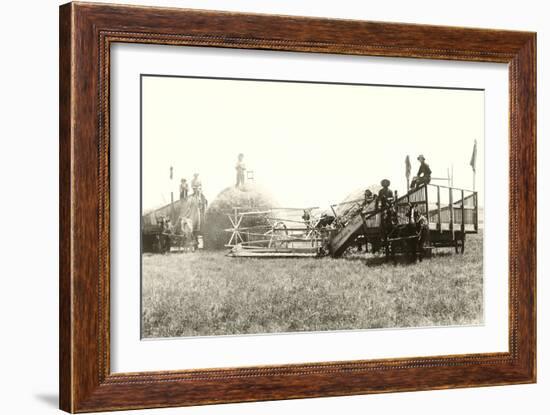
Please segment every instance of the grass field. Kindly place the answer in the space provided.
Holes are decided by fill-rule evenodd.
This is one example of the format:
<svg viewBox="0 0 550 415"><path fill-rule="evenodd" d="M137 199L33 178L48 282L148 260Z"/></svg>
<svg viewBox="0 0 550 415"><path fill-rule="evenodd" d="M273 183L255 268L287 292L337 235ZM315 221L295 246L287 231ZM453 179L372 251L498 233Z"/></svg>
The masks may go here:
<svg viewBox="0 0 550 415"><path fill-rule="evenodd" d="M142 337L171 337L311 331L479 324L483 322L483 286L482 235L468 235L465 254L457 256L452 249L441 249L420 263L386 263L381 257L359 256L340 259L324 258L266 259L229 258L224 253L203 251L194 253L143 256L142 295Z"/></svg>

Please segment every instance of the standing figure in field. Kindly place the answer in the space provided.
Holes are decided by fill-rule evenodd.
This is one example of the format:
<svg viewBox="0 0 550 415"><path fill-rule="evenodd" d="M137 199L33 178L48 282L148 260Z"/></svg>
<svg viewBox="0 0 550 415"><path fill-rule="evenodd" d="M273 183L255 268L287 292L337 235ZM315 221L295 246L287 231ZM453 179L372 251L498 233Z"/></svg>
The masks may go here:
<svg viewBox="0 0 550 415"><path fill-rule="evenodd" d="M237 163L235 167L236 171L236 188L240 188L244 186L245 180L245 173L246 169L244 161L244 153L239 153Z"/></svg>
<svg viewBox="0 0 550 415"><path fill-rule="evenodd" d="M186 179L182 178L180 184L180 200L186 200L188 196L189 188L188 184Z"/></svg>
<svg viewBox="0 0 550 415"><path fill-rule="evenodd" d="M415 262L418 260L422 261L425 253L425 246L428 241L429 231L428 222L425 215L421 213L417 205L409 204L407 231L407 235L415 236L417 237L409 239L409 247L412 261Z"/></svg>
<svg viewBox="0 0 550 415"><path fill-rule="evenodd" d="M421 213L416 208L414 217L416 225L416 230L418 234L417 246L416 247L416 252L420 261L422 261L425 254L425 247L429 240L429 226L428 221L425 215Z"/></svg>
<svg viewBox="0 0 550 415"><path fill-rule="evenodd" d="M193 178L191 182L191 186L193 190L193 195L196 196L201 194L202 190L202 184L198 173L194 173Z"/></svg>
<svg viewBox="0 0 550 415"><path fill-rule="evenodd" d="M393 226L394 210L392 207L394 197L393 193L389 187L391 183L388 179L384 179L380 182L382 187L379 192L375 204L375 210L381 210L381 226L384 238L386 241L392 231ZM386 255L389 257L391 249L390 245L386 244Z"/></svg>
<svg viewBox="0 0 550 415"><path fill-rule="evenodd" d="M374 195L370 189L366 189L364 193L364 198L359 208L359 212L364 215L373 210L375 206L376 195ZM364 234L358 236L355 242L358 252L362 252L362 246L365 245L365 252L367 252L367 240Z"/></svg>
<svg viewBox="0 0 550 415"><path fill-rule="evenodd" d="M421 153L417 159L420 163L419 169L417 175L413 179L411 183L411 188L418 188L423 185L430 183L431 179L431 174L432 172L428 164L426 163L425 158Z"/></svg>

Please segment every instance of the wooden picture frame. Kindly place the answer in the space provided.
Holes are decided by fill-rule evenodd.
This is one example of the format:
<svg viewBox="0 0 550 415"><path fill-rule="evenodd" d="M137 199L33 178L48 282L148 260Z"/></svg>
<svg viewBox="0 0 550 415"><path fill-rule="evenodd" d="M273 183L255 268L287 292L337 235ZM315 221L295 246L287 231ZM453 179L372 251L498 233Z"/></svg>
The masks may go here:
<svg viewBox="0 0 550 415"><path fill-rule="evenodd" d="M536 33L343 20L80 3L70 3L60 7L60 405L61 409L70 412L83 412L329 396L526 383L536 381ZM276 366L135 373L110 373L110 282L109 99L110 45L118 42L252 49L505 63L509 64L509 167L510 186L509 193L509 352L415 358L293 364Z"/></svg>

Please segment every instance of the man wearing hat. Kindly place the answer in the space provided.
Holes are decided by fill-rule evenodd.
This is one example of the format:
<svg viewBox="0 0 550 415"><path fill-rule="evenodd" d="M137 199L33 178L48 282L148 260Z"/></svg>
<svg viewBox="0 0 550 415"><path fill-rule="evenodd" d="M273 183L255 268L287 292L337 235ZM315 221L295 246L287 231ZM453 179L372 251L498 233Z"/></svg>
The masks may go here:
<svg viewBox="0 0 550 415"><path fill-rule="evenodd" d="M411 185L412 188L418 188L423 185L430 183L431 179L431 170L429 166L425 161L425 157L421 154L416 158L420 162L420 166L416 177L412 180Z"/></svg>
<svg viewBox="0 0 550 415"><path fill-rule="evenodd" d="M375 209L378 210L378 208L384 209L389 206L391 201L393 198L393 193L389 187L391 183L388 179L384 179L380 182L382 187L378 193L378 197L376 201Z"/></svg>
<svg viewBox="0 0 550 415"><path fill-rule="evenodd" d="M378 196L375 203L375 209L378 210L379 206L382 211L381 223L384 233L387 234L391 228L392 215L390 211L391 204L394 196L393 193L389 187L391 183L388 179L384 179L380 182L382 187L378 193Z"/></svg>

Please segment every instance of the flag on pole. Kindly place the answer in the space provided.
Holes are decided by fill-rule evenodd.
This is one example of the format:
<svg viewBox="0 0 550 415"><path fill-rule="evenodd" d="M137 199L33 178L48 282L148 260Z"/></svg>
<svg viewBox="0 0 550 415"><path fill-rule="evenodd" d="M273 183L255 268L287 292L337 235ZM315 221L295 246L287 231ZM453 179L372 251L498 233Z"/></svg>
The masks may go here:
<svg viewBox="0 0 550 415"><path fill-rule="evenodd" d="M406 174L407 182L407 190L409 187L409 181L411 170L411 165L409 155L407 155L405 161Z"/></svg>
<svg viewBox="0 0 550 415"><path fill-rule="evenodd" d="M477 140L474 140L474 145L472 154L470 162L470 166L471 166L474 173L476 172L476 167L477 149Z"/></svg>
<svg viewBox="0 0 550 415"><path fill-rule="evenodd" d="M451 164L451 168L450 183L450 187L453 187L454 185L454 164Z"/></svg>

